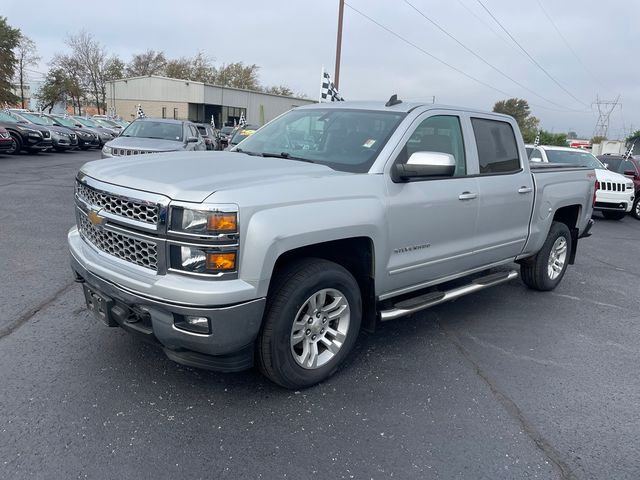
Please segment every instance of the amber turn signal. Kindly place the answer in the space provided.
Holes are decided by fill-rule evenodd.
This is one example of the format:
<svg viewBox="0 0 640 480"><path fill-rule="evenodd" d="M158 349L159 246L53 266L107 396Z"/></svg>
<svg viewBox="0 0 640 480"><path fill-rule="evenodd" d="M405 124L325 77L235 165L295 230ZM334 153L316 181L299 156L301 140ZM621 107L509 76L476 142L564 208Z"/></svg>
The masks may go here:
<svg viewBox="0 0 640 480"><path fill-rule="evenodd" d="M225 213L218 212L209 214L207 222L207 231L231 232L235 232L237 229L237 220L236 213Z"/></svg>
<svg viewBox="0 0 640 480"><path fill-rule="evenodd" d="M235 270L236 262L236 252L226 252L224 253L207 253L206 258L206 269L209 271L224 271Z"/></svg>

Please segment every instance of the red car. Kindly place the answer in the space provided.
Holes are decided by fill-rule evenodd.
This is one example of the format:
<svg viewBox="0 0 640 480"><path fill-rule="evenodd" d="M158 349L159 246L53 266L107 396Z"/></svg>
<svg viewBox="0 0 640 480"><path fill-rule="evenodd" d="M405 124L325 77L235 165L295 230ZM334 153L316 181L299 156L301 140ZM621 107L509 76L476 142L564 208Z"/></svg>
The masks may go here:
<svg viewBox="0 0 640 480"><path fill-rule="evenodd" d="M606 154L604 155L598 156L598 159L606 165L609 170L622 174L633 180L635 193L635 198L632 209L630 213L632 215L637 219L640 220L640 156L631 156L627 159L621 155L614 155Z"/></svg>
<svg viewBox="0 0 640 480"><path fill-rule="evenodd" d="M13 147L13 140L9 132L4 128L0 126L0 153L4 152L11 151Z"/></svg>

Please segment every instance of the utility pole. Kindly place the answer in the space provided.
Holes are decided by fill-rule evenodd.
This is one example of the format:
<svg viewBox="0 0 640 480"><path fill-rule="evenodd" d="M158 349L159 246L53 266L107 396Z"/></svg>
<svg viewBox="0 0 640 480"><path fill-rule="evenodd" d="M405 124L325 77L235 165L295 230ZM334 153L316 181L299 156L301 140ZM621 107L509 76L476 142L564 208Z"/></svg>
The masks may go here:
<svg viewBox="0 0 640 480"><path fill-rule="evenodd" d="M339 89L340 62L341 58L342 31L343 25L344 0L339 0L338 30L337 31L336 55L334 77L334 84L336 89Z"/></svg>

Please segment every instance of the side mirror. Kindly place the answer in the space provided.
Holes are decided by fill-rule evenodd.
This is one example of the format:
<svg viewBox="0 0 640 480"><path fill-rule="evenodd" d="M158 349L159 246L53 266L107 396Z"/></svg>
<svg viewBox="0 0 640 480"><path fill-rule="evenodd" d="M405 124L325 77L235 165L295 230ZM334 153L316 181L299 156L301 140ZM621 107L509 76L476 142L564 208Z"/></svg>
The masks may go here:
<svg viewBox="0 0 640 480"><path fill-rule="evenodd" d="M398 181L406 181L417 178L436 177L448 177L453 176L456 166L455 158L450 154L438 152L415 152L410 157L406 164L399 164L395 165L395 176Z"/></svg>
<svg viewBox="0 0 640 480"><path fill-rule="evenodd" d="M187 138L187 143L196 143L198 142L198 138L194 136L191 136Z"/></svg>
<svg viewBox="0 0 640 480"><path fill-rule="evenodd" d="M623 175L633 178L638 178L638 174L633 170L627 170L629 171L624 171Z"/></svg>

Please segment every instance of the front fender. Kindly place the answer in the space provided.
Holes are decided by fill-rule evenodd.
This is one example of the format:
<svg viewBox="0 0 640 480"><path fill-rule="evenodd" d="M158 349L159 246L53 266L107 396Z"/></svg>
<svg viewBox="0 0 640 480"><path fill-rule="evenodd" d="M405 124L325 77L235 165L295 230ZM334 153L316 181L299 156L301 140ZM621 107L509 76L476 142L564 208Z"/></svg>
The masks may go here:
<svg viewBox="0 0 640 480"><path fill-rule="evenodd" d="M357 237L368 237L377 245L386 235L384 213L384 208L379 199L371 198L345 199L323 202L287 205L271 208L254 213L250 218L241 248L240 275L242 279L256 287L258 296L266 296L274 267L277 260L284 253L298 248L335 240Z"/></svg>

